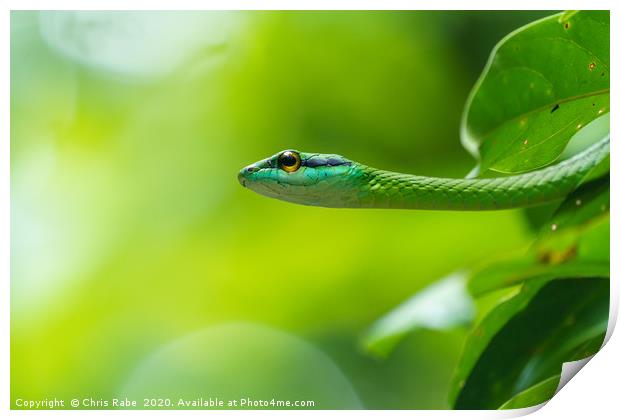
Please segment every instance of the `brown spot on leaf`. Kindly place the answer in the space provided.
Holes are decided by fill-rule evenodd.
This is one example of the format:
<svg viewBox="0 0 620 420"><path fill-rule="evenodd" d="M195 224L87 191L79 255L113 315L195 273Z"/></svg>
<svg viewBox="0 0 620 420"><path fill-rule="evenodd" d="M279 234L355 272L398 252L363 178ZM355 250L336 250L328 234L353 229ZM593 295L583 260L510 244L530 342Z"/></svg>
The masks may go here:
<svg viewBox="0 0 620 420"><path fill-rule="evenodd" d="M554 265L564 263L575 258L577 253L577 249L574 245L564 250L550 250L541 252L538 256L538 261L543 264L550 265Z"/></svg>

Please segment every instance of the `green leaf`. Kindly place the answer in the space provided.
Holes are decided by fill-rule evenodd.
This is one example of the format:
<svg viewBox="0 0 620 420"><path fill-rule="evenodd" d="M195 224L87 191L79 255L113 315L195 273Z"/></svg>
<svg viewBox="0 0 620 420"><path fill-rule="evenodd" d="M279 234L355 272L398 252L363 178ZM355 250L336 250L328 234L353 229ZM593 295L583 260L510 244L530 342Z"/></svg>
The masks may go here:
<svg viewBox="0 0 620 420"><path fill-rule="evenodd" d="M561 154L571 137L587 124L609 111L609 11L582 11L554 15L526 26L507 36L496 46L482 75L471 93L464 113L461 134L463 144L471 152L480 157L480 174L492 170L509 173L528 171L551 163Z"/></svg>
<svg viewBox="0 0 620 420"><path fill-rule="evenodd" d="M530 407L543 403L551 399L555 393L559 384L560 375L555 375L519 393L498 408L501 409L514 409Z"/></svg>
<svg viewBox="0 0 620 420"><path fill-rule="evenodd" d="M603 345L606 334L606 330L605 332L595 337L590 340L585 341L578 347L573 351L571 359L573 361L580 360L591 356L595 354L600 350Z"/></svg>
<svg viewBox="0 0 620 420"><path fill-rule="evenodd" d="M544 225L541 230L542 236L547 237L561 234L568 229L574 229L581 230L588 225L597 221L608 217L610 205L609 175L607 172L606 176L597 177L593 180L581 185L577 190L567 196L549 222Z"/></svg>
<svg viewBox="0 0 620 420"><path fill-rule="evenodd" d="M598 262L609 265L610 257L610 244L609 211L610 205L609 174L602 177L597 177L581 186L567 197L548 223L543 226L533 248L538 254L538 258L549 263L562 263L567 261Z"/></svg>
<svg viewBox="0 0 620 420"><path fill-rule="evenodd" d="M610 130L610 114L607 113L589 123L576 133L570 140L559 159L563 160L569 158L577 154L583 150L599 142L609 136Z"/></svg>
<svg viewBox="0 0 620 420"><path fill-rule="evenodd" d="M450 390L450 400L455 408L478 409L514 408L541 403L553 395L563 363L590 355L600 348L607 327L609 294L609 159L605 159L584 178L578 189L564 199L554 212L551 205L531 219L540 227L538 239L527 253L475 270L468 284L468 289L476 298L476 306L482 309L468 338ZM462 141L469 150L480 157L479 172L480 176L493 176L490 171L512 173L532 170L573 155L594 142L609 136L609 11L586 11L560 14L535 22L512 33L498 44L469 98L462 125Z"/></svg>
<svg viewBox="0 0 620 420"><path fill-rule="evenodd" d="M474 315L474 309L473 302L465 287L466 273L458 272L452 274L445 278L432 284L416 294L374 323L362 339L362 344L366 350L378 357L386 357L406 334L420 328L439 330L447 329L466 324L472 320Z"/></svg>
<svg viewBox="0 0 620 420"><path fill-rule="evenodd" d="M468 290L475 298L491 291L520 283L531 278L570 278L603 277L609 276L609 176L603 176L584 184L566 198L549 221L543 224L537 241L525 255L489 264L474 271L468 282Z"/></svg>
<svg viewBox="0 0 620 420"><path fill-rule="evenodd" d="M475 298L491 291L511 286L535 278L541 281L565 278L608 277L610 271L609 262L585 261L570 261L563 264L550 265L533 262L529 260L521 259L491 266L475 274L470 280L468 284L468 289Z"/></svg>
<svg viewBox="0 0 620 420"><path fill-rule="evenodd" d="M449 400L453 404L466 384L466 380L476 365L479 358L494 337L509 321L514 316L525 308L529 302L546 283L543 281L535 281L525 285L520 285L520 291L516 294L511 294L509 299L501 301L495 308L488 312L486 316L476 325L469 335L460 361L455 370L449 395Z"/></svg>
<svg viewBox="0 0 620 420"><path fill-rule="evenodd" d="M461 361L455 373L450 395L451 401L456 409L496 409L519 393L548 378L560 373L562 363L583 355L584 346L598 339L606 331L608 316L609 278L587 279L530 280L524 283L519 294L497 306L476 326L468 338Z"/></svg>
<svg viewBox="0 0 620 420"><path fill-rule="evenodd" d="M594 144L605 140L609 140L610 124L609 114L605 114L591 122L571 138L559 159L562 160L570 158ZM539 231L542 225L552 218L550 217L557 212L560 202L556 201L545 205L524 208L524 215L530 227L535 231ZM609 155L587 173L580 182L581 185L602 177L609 177L610 160Z"/></svg>
<svg viewBox="0 0 620 420"><path fill-rule="evenodd" d="M559 233L557 237L550 237L533 246L529 253L524 256L510 260L493 263L480 268L472 274L467 284L468 291L474 298L478 298L490 292L519 284L528 280L537 279L542 281L546 279L567 278L608 277L610 272L609 257L609 217L596 223L591 223L588 228L577 232L573 230L563 233Z"/></svg>

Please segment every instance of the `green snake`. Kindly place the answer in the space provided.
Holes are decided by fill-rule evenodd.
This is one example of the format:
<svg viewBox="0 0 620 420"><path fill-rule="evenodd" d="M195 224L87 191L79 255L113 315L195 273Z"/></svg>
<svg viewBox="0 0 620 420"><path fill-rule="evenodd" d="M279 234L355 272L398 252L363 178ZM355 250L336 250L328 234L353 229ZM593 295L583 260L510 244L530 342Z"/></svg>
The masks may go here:
<svg viewBox="0 0 620 420"><path fill-rule="evenodd" d="M237 175L242 185L260 194L282 200L305 205L344 208L372 208L458 210L495 210L538 205L557 200L567 195L576 188L587 173L609 155L609 136L570 158L545 168L521 174L495 178L466 178L460 179L419 176L376 169L334 154L306 153L293 150L286 150L244 168Z"/></svg>

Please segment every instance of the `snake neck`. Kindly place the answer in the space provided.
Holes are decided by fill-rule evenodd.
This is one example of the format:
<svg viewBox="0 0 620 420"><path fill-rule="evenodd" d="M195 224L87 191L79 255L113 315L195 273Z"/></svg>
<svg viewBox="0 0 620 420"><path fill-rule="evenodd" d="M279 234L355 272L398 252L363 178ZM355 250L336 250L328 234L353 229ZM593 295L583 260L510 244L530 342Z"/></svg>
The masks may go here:
<svg viewBox="0 0 620 420"><path fill-rule="evenodd" d="M458 179L418 176L381 170L358 164L353 168L357 174L353 185L349 185L330 206L337 207L454 210L495 210L538 205L554 201L566 196L575 189L586 174L609 154L609 136L571 158L549 167L519 175L496 178L472 179Z"/></svg>

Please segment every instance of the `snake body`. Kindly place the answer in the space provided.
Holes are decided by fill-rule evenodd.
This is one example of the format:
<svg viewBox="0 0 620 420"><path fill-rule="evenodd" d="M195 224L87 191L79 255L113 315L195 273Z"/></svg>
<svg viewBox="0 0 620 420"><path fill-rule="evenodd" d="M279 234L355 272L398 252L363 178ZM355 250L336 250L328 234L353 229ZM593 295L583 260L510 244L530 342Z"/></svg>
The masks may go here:
<svg viewBox="0 0 620 420"><path fill-rule="evenodd" d="M548 167L523 174L494 178L460 179L419 176L376 169L337 155L299 152L294 150L286 150L242 169L237 177L242 185L266 196L300 204L327 207L456 210L495 210L538 205L562 198L575 189L586 174L609 155L609 136L572 157Z"/></svg>

